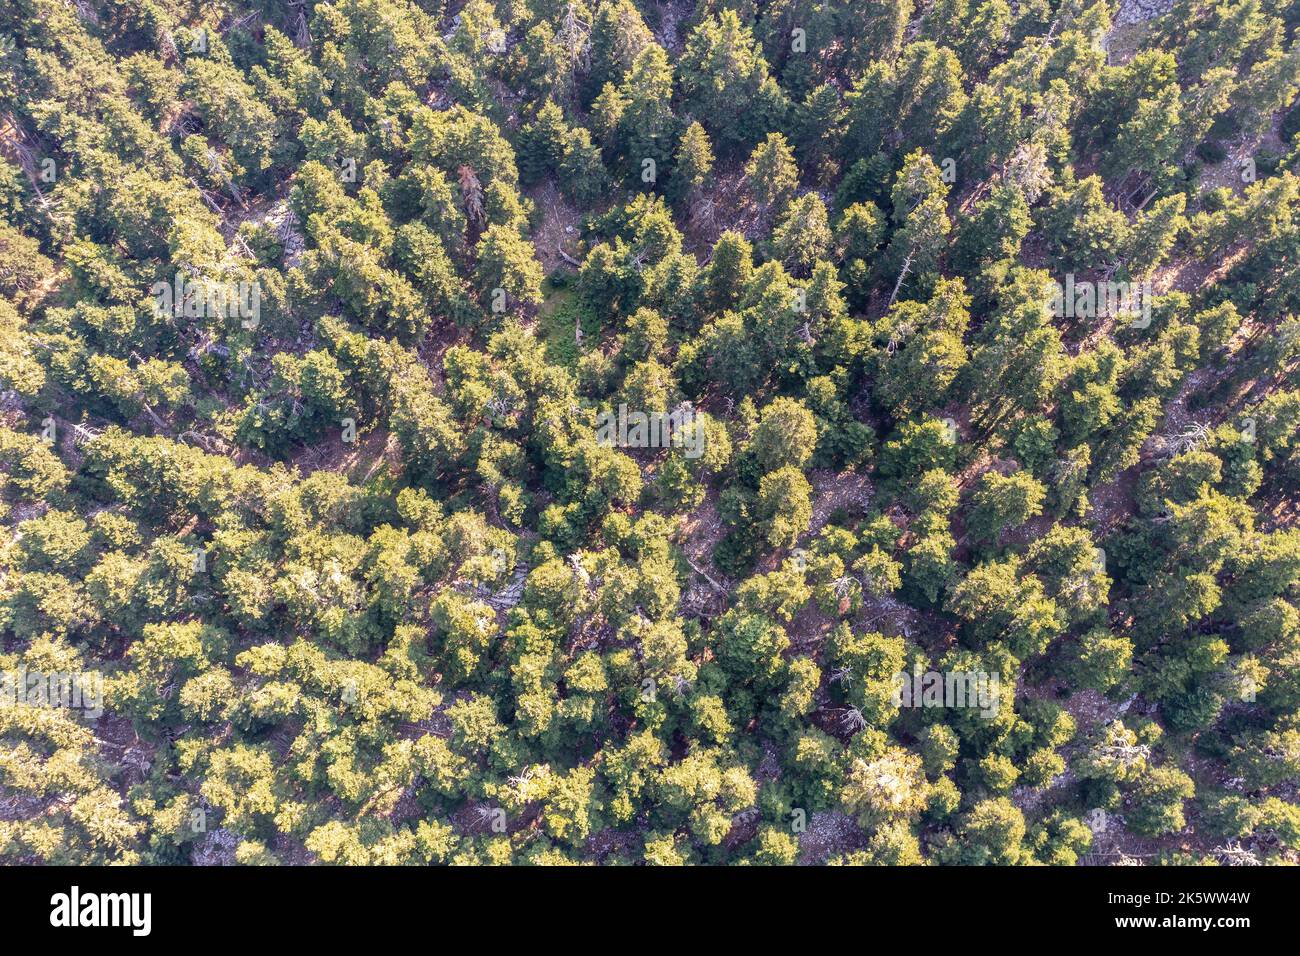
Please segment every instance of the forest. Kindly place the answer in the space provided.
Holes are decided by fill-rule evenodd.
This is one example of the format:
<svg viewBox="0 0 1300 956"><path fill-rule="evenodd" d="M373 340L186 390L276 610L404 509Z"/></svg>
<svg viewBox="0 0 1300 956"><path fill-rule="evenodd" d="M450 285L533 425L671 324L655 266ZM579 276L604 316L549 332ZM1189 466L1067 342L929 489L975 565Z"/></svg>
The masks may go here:
<svg viewBox="0 0 1300 956"><path fill-rule="evenodd" d="M1265 0L6 0L0 7L0 865L1276 865L1300 862L1300 2Z"/></svg>

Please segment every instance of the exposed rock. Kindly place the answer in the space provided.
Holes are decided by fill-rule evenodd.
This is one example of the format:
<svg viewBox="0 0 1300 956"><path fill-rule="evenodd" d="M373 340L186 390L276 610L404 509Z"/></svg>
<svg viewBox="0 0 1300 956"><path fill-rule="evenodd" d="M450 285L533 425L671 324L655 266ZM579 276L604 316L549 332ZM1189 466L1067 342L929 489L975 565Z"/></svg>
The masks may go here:
<svg viewBox="0 0 1300 956"><path fill-rule="evenodd" d="M1115 17L1114 24L1118 26L1140 23L1156 18L1168 12L1173 6L1174 0L1121 0L1120 10Z"/></svg>

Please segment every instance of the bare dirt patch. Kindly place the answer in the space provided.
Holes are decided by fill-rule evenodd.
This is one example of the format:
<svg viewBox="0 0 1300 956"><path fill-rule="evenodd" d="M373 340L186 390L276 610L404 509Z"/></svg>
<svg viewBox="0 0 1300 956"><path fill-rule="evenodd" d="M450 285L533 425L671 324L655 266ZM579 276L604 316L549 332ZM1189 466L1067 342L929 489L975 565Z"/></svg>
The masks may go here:
<svg viewBox="0 0 1300 956"><path fill-rule="evenodd" d="M402 467L400 449L396 438L385 429L376 429L350 443L343 442L340 434L334 434L304 449L291 462L305 477L319 470L327 470L344 474L352 481L363 483L387 467L391 473L399 473Z"/></svg>
<svg viewBox="0 0 1300 956"><path fill-rule="evenodd" d="M839 811L814 812L809 818L806 832L801 835L799 846L799 863L807 865L819 865L831 858L865 846L865 834L851 818Z"/></svg>
<svg viewBox="0 0 1300 956"><path fill-rule="evenodd" d="M864 514L873 495L873 484L867 475L854 471L839 472L825 471L813 471L810 476L813 487L813 515L805 540L811 539L825 526L836 512L842 510L854 516Z"/></svg>
<svg viewBox="0 0 1300 956"><path fill-rule="evenodd" d="M540 185L529 191L528 196L533 200L541 214L540 220L532 235L536 255L547 275L560 268L574 269L574 261L581 261L583 254L580 241L582 216L581 212L561 194L554 181L548 179Z"/></svg>

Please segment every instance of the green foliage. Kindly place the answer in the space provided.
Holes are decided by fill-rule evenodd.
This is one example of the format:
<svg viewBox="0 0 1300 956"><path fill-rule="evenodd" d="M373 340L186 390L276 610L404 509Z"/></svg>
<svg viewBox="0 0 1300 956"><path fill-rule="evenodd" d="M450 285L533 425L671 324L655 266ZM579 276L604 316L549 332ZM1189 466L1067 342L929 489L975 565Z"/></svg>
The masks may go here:
<svg viewBox="0 0 1300 956"><path fill-rule="evenodd" d="M1118 842L1242 847L1265 862L1294 863L1300 848L1300 534L1292 527L1300 475L1300 71L1295 12L1278 3L1190 3L1125 30L1133 51L1106 57L1114 6L955 0L714 0L693 4L367 0L199 7L24 0L0 29L0 674L80 675L102 691L90 709L0 700L0 863L69 865L938 864L1071 865L1091 859L1093 811L1103 810ZM1053 308L1066 277L1075 288L1142 290L1137 313Z"/></svg>

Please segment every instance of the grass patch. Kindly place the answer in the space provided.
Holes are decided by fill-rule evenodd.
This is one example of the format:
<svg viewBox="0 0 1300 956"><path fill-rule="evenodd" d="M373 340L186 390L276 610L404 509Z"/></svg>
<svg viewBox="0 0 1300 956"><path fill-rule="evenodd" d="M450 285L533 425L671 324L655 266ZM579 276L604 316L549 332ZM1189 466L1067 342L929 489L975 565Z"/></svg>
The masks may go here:
<svg viewBox="0 0 1300 956"><path fill-rule="evenodd" d="M575 290L570 286L556 288L549 280L543 285L544 301L539 311L538 330L549 362L575 370L581 354L598 341L599 323L594 317L581 313ZM580 347L575 341L574 329L576 321L580 321L584 336L584 343Z"/></svg>

